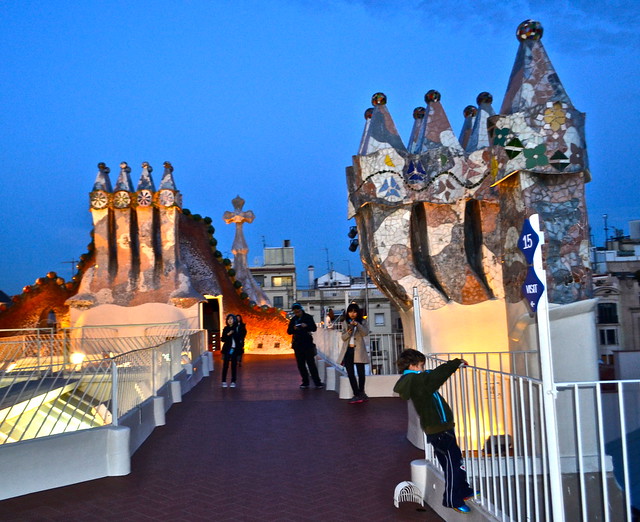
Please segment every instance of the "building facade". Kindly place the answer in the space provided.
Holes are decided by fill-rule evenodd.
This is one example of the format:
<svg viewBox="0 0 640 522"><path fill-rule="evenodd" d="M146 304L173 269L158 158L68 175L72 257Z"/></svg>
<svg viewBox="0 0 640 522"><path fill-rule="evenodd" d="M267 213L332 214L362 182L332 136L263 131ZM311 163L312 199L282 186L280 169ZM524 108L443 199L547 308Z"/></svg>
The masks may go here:
<svg viewBox="0 0 640 522"><path fill-rule="evenodd" d="M265 247L263 251L264 261L262 266L251 267L250 271L254 279L261 287L273 307L287 310L291 309L292 304L296 302L297 284L294 248L290 244L290 240L283 240L283 247Z"/></svg>
<svg viewBox="0 0 640 522"><path fill-rule="evenodd" d="M592 254L594 270L594 296L599 298L597 322L599 353L604 363L613 364L615 360L615 353L621 351L640 351L640 220L630 222L630 235L607 240L606 249L595 249Z"/></svg>
<svg viewBox="0 0 640 522"><path fill-rule="evenodd" d="M325 325L327 313L332 309L336 319L345 311L349 303L355 302L365 311L372 334L402 334L402 324L397 311L390 301L369 279L365 279L364 273L357 277L348 276L332 270L316 279L314 266L309 266L307 270L308 278L306 283L300 283L296 277L295 250L288 240L284 240L282 248L265 247L263 251L264 257L263 265L250 268L251 273L269 299L272 306L289 311L294 302L299 302L318 324Z"/></svg>
<svg viewBox="0 0 640 522"><path fill-rule="evenodd" d="M364 310L370 329L371 334L393 334L402 333L402 325L397 312L389 300L370 280L365 279L364 273L358 277L351 277L332 270L318 278L314 278L314 266L309 266L309 287L298 289L298 300L309 314L313 316L317 323L327 324L327 317L329 310L333 311L336 320L342 315L350 303L355 302Z"/></svg>

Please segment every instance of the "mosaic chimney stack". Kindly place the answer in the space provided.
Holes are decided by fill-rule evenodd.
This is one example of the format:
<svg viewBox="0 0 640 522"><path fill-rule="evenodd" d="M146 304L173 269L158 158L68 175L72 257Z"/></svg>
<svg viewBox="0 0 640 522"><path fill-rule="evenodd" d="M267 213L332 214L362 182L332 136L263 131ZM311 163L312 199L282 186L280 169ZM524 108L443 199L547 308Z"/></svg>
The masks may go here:
<svg viewBox="0 0 640 522"><path fill-rule="evenodd" d="M180 261L179 248L178 219L181 207L181 197L175 186L172 173L174 169L169 162L165 162L163 177L157 192L152 176L153 168L146 162L142 163L142 171L135 191L130 177L131 169L124 161L120 166L120 173L112 191L109 177L110 170L103 162L98 165L99 171L90 196L90 206L94 227L95 265L88 269L82 280L78 294L69 300L71 308L84 309L103 304L114 304L122 306L135 306L151 302L167 303L183 308L189 307L204 298L193 289L187 272Z"/></svg>
<svg viewBox="0 0 640 522"><path fill-rule="evenodd" d="M520 288L526 275L526 261L516 245L525 218L538 213L546 236L545 258L548 273L547 286L550 302L562 305L589 299L591 282L588 261L588 230L584 186L589 179L584 132L584 114L574 108L541 43L542 25L529 19L517 28L519 47L500 114L495 113L490 92L480 92L475 105L466 106L459 139L455 136L443 107L440 92L431 89L425 96L426 106L414 109L414 125L406 148L398 133L382 92L374 94L371 108L365 112L365 126L358 153L346 173L349 196L349 217L355 217L360 239L361 257L370 275L401 311L406 326L413 324L412 297L414 287L420 295L424 334L428 342L435 326L428 323L444 318L444 309L454 310L449 322L460 326L492 317L501 337L507 339L517 315L526 311ZM484 309L485 315L473 315Z"/></svg>
<svg viewBox="0 0 640 522"><path fill-rule="evenodd" d="M125 161L120 166L120 173L114 188L113 199L113 207L115 226L115 234L111 241L116 245L116 260L110 259L115 268L116 275L113 282L114 294L127 295L131 293L136 286L139 262L139 258L133 254L138 250L137 237L135 230L135 221L132 220L133 214L132 202L136 200L130 175L131 169Z"/></svg>
<svg viewBox="0 0 640 522"><path fill-rule="evenodd" d="M156 191L151 174L154 169L145 161L142 165L142 171L136 192L137 205L135 209L138 227L139 263L138 291L143 292L153 289L157 285L156 270L156 253L161 247L157 242L158 236L156 235L158 211L153 205L153 196ZM157 261L162 259L160 254Z"/></svg>

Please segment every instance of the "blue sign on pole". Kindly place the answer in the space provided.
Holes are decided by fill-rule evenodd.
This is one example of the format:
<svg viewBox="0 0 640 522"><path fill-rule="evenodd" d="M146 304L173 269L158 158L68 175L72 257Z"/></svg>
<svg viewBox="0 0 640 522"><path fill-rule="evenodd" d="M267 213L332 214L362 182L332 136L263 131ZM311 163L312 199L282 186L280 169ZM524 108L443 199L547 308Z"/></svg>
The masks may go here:
<svg viewBox="0 0 640 522"><path fill-rule="evenodd" d="M522 292L532 312L536 313L538 303L544 291L544 285L537 276L535 270L532 266L535 252L539 245L539 235L533 228L529 220L530 219L526 219L520 236L518 240L518 246L523 253L529 266L526 278L522 288Z"/></svg>
<svg viewBox="0 0 640 522"><path fill-rule="evenodd" d="M539 237L531 225L529 219L526 219L523 226L522 232L518 241L518 246L525 256L529 265L533 264L533 257L539 242Z"/></svg>
<svg viewBox="0 0 640 522"><path fill-rule="evenodd" d="M537 276L533 267L529 267L524 283L522 286L522 291L532 312L535 313L540 299L544 290L544 285Z"/></svg>

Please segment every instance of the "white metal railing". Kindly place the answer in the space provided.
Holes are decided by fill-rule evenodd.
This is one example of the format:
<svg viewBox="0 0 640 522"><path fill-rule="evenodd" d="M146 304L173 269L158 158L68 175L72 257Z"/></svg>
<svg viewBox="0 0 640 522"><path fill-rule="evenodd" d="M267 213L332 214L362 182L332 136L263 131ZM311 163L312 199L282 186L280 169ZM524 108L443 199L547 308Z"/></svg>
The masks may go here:
<svg viewBox="0 0 640 522"><path fill-rule="evenodd" d="M480 493L478 501L494 516L502 520L549 520L548 492L549 486L545 471L546 456L542 426L544 420L540 409L542 390L541 381L477 367L469 367L452 375L440 391L454 411L458 441L464 456L470 485ZM426 368L431 369L444 361L428 354ZM440 469L430 445L425 445L426 458Z"/></svg>
<svg viewBox="0 0 640 522"><path fill-rule="evenodd" d="M397 373L396 366L396 362L398 353L403 350L404 341L403 334L370 334L368 338L369 352L371 361L370 370L370 374L387 375ZM315 344L318 350L327 361L336 366L340 365L341 361L338 360L343 344L341 337L341 331L336 329L320 328L313 335Z"/></svg>
<svg viewBox="0 0 640 522"><path fill-rule="evenodd" d="M640 515L640 380L606 381L556 383L561 451L563 476L570 473L573 478L572 483L579 501L575 509L583 520L601 520L608 522L637 520Z"/></svg>
<svg viewBox="0 0 640 522"><path fill-rule="evenodd" d="M2 352L0 375L0 444L109 424L117 424L117 419L152 396L187 364L199 357L206 349L206 332L202 330L172 331L170 339L166 333L138 338L111 337L107 338L65 336L51 339L43 345L36 339L26 339L20 349L16 339L0 342ZM73 358L73 349L82 350L83 358ZM33 353L38 347L42 352Z"/></svg>
<svg viewBox="0 0 640 522"><path fill-rule="evenodd" d="M511 352L507 351L483 352L458 352L436 353L429 353L429 356L445 360L457 357L465 360L471 367L483 368L525 377L540 378L540 367L538 351L536 350Z"/></svg>
<svg viewBox="0 0 640 522"><path fill-rule="evenodd" d="M371 373L375 375L385 375L398 374L396 364L398 355L404 350L404 337L402 333L393 333L391 334L370 334L369 339L369 351L371 362Z"/></svg>
<svg viewBox="0 0 640 522"><path fill-rule="evenodd" d="M553 517L550 499L554 493L562 496L566 520L632 521L640 502L640 495L638 478L640 453L640 381L577 382L556 384L559 440L560 444L562 491L553 493L550 478L549 454L543 403L543 388L540 380L495 370L471 366L455 373L442 388L441 392L454 411L458 441L464 456L470 485L481 494L477 500L492 516L502 520L552 521ZM425 444L425 457L439 470L439 465L430 445ZM442 364L443 359L427 355L427 369ZM460 354L446 354L448 359ZM469 363L469 354L462 354Z"/></svg>

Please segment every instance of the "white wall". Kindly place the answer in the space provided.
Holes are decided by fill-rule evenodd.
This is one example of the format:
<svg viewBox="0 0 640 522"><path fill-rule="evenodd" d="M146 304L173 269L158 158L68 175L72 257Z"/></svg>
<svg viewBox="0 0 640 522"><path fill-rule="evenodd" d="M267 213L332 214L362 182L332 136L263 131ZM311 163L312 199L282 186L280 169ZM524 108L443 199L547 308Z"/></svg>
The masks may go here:
<svg viewBox="0 0 640 522"><path fill-rule="evenodd" d="M173 323L177 322L188 323L190 327L198 327L198 316L199 308L198 304L186 309L181 309L171 305L160 303L148 303L133 307L127 307L109 304L101 305L82 311L71 308L71 327L118 325L127 325L126 336L145 336L145 325L163 323ZM142 325L136 329L135 325Z"/></svg>

